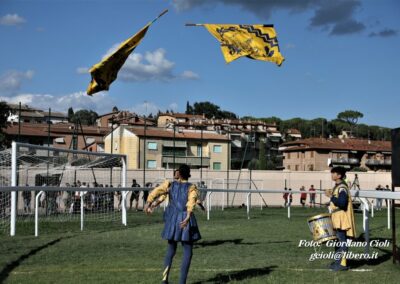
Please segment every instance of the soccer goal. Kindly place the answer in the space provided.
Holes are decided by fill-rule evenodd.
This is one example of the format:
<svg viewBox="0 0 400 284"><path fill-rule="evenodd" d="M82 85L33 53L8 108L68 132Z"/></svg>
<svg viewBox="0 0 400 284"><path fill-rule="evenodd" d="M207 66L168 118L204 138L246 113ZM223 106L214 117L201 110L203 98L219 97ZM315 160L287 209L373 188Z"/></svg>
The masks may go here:
<svg viewBox="0 0 400 284"><path fill-rule="evenodd" d="M1 210L0 214L2 231L7 230L8 223L11 236L16 234L16 224L35 224L35 234L37 235L38 223L51 224L62 222L69 222L79 224L81 229L90 225L97 226L109 222L126 224L126 210L125 205L126 194L123 190L126 186L126 156L121 155L55 148L12 142L12 148L0 152L0 182L3 187L0 197Z"/></svg>

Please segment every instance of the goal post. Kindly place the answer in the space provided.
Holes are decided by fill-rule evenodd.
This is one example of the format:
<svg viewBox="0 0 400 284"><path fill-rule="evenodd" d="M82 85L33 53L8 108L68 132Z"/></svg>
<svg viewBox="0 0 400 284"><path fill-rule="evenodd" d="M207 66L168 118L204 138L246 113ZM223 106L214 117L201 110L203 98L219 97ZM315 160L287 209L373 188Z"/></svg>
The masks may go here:
<svg viewBox="0 0 400 284"><path fill-rule="evenodd" d="M127 223L126 206L127 191L122 190L126 188L127 168L127 163L125 155L56 148L22 143L12 142L12 148L2 151L6 154L0 155L0 178L9 181L3 185L18 189L11 191L8 206L4 205L4 218L9 217L9 231L11 236L16 235L16 225L18 220L31 220L41 218L46 218L51 221L81 220L81 228L84 221L109 220L116 221L118 218L125 227ZM46 191L46 187L58 189ZM7 196L7 192L3 192L2 197ZM101 186L105 190L100 190Z"/></svg>

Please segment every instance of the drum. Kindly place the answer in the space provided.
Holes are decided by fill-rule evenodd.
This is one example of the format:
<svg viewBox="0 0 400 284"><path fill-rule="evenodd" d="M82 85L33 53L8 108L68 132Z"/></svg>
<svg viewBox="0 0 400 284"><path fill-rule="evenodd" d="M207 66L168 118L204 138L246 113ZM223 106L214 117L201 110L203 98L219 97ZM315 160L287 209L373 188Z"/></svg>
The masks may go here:
<svg viewBox="0 0 400 284"><path fill-rule="evenodd" d="M333 226L331 218L331 214L322 214L311 217L307 220L309 228L312 234L313 238L313 240L319 243L323 243L330 240L336 239L336 235Z"/></svg>

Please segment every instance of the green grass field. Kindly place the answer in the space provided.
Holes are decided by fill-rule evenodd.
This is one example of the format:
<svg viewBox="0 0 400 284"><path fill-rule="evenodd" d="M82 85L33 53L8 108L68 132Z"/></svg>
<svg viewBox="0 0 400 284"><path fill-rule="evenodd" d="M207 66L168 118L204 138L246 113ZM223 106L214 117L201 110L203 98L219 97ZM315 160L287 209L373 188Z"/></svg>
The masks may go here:
<svg viewBox="0 0 400 284"><path fill-rule="evenodd" d="M194 253L188 283L376 283L399 283L400 265L392 265L391 247L371 250L379 253L378 259L368 262L361 260L349 262L353 270L336 273L329 271L326 266L333 260L323 260L309 261L313 248L298 247L300 239L310 240L311 236L306 222L307 218L322 212L320 209L292 208L292 218L288 221L286 209L279 208L268 208L261 211L259 208L251 210L251 219L247 220L246 209L213 210L210 221L206 221L206 215L200 211L196 213L203 239L195 245ZM146 216L141 212L129 212L127 228L105 222L90 223L87 230L79 232L79 221L63 223L49 221L40 223L40 237L33 237L33 222L18 222L16 237L0 236L0 283L161 283L162 265L167 243L161 239L160 234L163 226L161 211L151 216ZM376 212L375 218L371 219L371 239L391 239L391 231L387 230L386 211ZM178 283L181 254L179 247L170 278L171 283ZM356 214L358 236L362 233L362 214ZM322 252L330 252L332 248L322 248ZM352 251L363 252L360 248L353 248Z"/></svg>

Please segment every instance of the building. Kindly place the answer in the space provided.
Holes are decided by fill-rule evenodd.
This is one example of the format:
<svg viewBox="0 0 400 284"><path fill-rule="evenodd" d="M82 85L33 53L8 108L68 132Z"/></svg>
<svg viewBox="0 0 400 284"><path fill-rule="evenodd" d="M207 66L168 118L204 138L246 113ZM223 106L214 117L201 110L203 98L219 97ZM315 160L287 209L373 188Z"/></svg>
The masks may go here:
<svg viewBox="0 0 400 284"><path fill-rule="evenodd" d="M204 115L196 115L180 113L162 113L158 115L157 124L158 127L165 127L170 124L174 124L178 125L182 127L185 126L189 126L195 124L201 124L199 123L204 122L207 120Z"/></svg>
<svg viewBox="0 0 400 284"><path fill-rule="evenodd" d="M150 127L139 127L120 125L104 138L106 153L115 153L127 155L129 169L164 169L175 168L182 164L187 164L194 168L200 168L216 170L227 170L229 165L228 154L230 142L227 136L208 131L189 130L181 128L173 130L168 128Z"/></svg>
<svg viewBox="0 0 400 284"><path fill-rule="evenodd" d="M138 115L134 113L132 113L128 111L116 111L109 113L99 116L96 120L96 125L99 127L111 128L112 126L121 125L140 125L144 126L146 122L146 124L151 126L155 126L155 121L151 118L147 118L141 117Z"/></svg>
<svg viewBox="0 0 400 284"><path fill-rule="evenodd" d="M46 125L35 123L21 123L20 128L18 124L10 124L7 128L3 129L3 133L5 133L6 137L6 142L10 148L12 141L18 141L22 143L27 143L37 145L47 146L48 145L52 146L54 139L58 136L50 132L50 135L48 135L48 126Z"/></svg>
<svg viewBox="0 0 400 284"><path fill-rule="evenodd" d="M68 122L68 117L65 113L59 112L45 111L29 107L28 105L21 105L21 109L19 104L8 104L11 110L11 111L7 119L8 122L12 124L18 123L19 121L22 123L41 124L46 123L50 121L53 124L60 123L64 123Z"/></svg>
<svg viewBox="0 0 400 284"><path fill-rule="evenodd" d="M331 166L342 166L349 169L361 167L368 170L379 171L389 171L391 168L391 157L392 153L390 141L375 141L350 138L331 138L327 139L323 138L310 138L284 143L280 146L284 154L283 165L285 169L295 171L318 171L329 170Z"/></svg>
<svg viewBox="0 0 400 284"><path fill-rule="evenodd" d="M264 152L268 161L273 161L273 169L282 169L282 156L279 150L279 145L282 141L282 136L275 124L270 124L260 121L233 119L208 119L203 115L197 115L178 113L168 113L164 114L160 114L157 122L159 127L176 128L182 128L190 130L202 130L212 131L222 135L227 135L231 142L230 160L232 169L248 168L252 160L256 160L260 158L260 147L265 147Z"/></svg>
<svg viewBox="0 0 400 284"><path fill-rule="evenodd" d="M9 143L12 141L17 141L24 143L47 146L64 149L76 149L80 150L87 149L95 150L100 152L104 152L104 146L103 137L111 130L108 128L104 128L93 126L82 126L82 129L76 129L75 124L65 123L51 124L49 133L49 125L46 125L38 123L21 123L20 128L18 124L12 124L3 130ZM92 144L96 144L96 147L88 147Z"/></svg>
<svg viewBox="0 0 400 284"><path fill-rule="evenodd" d="M302 138L301 132L299 130L295 129L288 129L285 134L285 138L287 142L288 141L298 140Z"/></svg>

